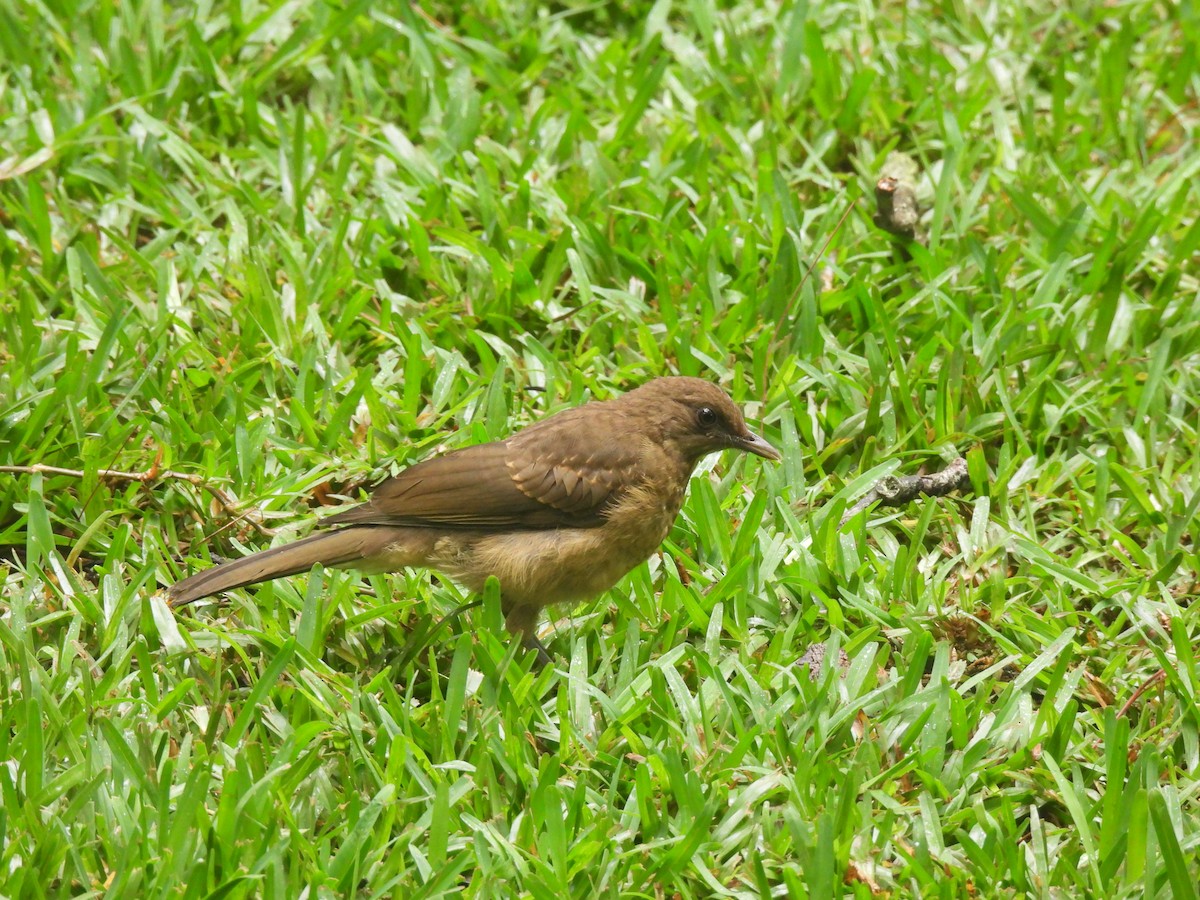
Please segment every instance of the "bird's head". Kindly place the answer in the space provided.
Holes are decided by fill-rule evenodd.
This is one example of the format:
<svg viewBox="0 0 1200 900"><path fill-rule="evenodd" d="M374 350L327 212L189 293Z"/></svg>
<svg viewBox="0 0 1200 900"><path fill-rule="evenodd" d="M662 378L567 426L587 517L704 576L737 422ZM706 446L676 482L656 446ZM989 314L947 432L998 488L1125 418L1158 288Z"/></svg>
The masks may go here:
<svg viewBox="0 0 1200 900"><path fill-rule="evenodd" d="M674 376L657 378L624 395L621 399L644 407L646 418L656 422L661 428L660 439L679 448L680 452L693 464L706 455L728 449L748 452L770 460L780 460L781 454L761 437L748 429L741 411L725 392L710 382L698 378Z"/></svg>

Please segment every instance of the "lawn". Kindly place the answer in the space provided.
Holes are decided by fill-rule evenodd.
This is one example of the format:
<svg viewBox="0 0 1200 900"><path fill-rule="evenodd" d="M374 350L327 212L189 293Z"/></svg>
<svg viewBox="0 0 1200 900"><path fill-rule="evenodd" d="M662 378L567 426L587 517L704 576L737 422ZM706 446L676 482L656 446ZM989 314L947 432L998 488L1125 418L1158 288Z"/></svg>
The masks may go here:
<svg viewBox="0 0 1200 900"><path fill-rule="evenodd" d="M0 1L0 894L9 897L993 897L1196 897L1200 875L1200 520L1200 14L1191 3L715 3L435 3ZM439 625L468 595L421 570L378 577L316 570L172 613L159 590L190 571L305 534L315 518L396 469L444 450L501 437L541 416L669 373L703 376L726 387L785 460L723 455L702 466L663 550L594 602L557 610L542 633L556 659L543 670L505 639L497 595ZM913 241L876 226L876 182L896 149L915 161L923 220ZM935 472L962 456L971 482L958 493L844 515L882 476Z"/></svg>

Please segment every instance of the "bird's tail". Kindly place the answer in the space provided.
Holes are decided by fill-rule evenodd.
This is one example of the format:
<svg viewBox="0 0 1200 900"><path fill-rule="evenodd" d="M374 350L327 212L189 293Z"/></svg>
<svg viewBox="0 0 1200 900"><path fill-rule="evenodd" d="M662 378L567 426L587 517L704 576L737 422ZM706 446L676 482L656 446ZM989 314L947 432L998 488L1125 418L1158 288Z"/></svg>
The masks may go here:
<svg viewBox="0 0 1200 900"><path fill-rule="evenodd" d="M395 536L394 530L385 528L353 527L321 532L295 542L266 550L198 572L174 584L167 593L170 607L177 608L214 594L281 577L306 572L318 563L330 568L352 564L384 554Z"/></svg>

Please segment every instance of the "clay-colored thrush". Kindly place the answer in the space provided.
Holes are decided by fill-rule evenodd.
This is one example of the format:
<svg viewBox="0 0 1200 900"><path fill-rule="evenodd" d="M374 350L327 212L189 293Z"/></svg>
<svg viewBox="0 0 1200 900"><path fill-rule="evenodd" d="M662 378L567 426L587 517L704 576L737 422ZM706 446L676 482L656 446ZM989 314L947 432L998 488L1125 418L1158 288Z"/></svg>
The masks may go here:
<svg viewBox="0 0 1200 900"><path fill-rule="evenodd" d="M500 441L464 448L416 464L380 484L364 504L324 519L321 526L341 526L191 575L170 588L170 605L177 607L223 591L306 571L316 564L378 572L421 566L438 570L476 593L491 575L498 577L507 628L544 654L533 632L540 609L549 605L596 596L650 556L663 541L681 507L690 476L701 457L728 448L778 461L780 453L747 428L740 410L724 392L701 378L662 376L610 401L593 402L557 413Z"/></svg>

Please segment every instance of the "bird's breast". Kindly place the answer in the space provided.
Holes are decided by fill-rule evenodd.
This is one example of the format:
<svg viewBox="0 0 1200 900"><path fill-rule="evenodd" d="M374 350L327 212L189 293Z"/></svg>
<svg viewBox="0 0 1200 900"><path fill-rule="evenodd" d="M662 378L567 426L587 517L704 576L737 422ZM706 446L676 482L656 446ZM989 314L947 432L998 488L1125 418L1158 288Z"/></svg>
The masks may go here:
<svg viewBox="0 0 1200 900"><path fill-rule="evenodd" d="M595 597L612 587L622 577L653 554L666 537L682 504L686 481L681 487L640 485L626 490L607 512L604 523L597 527L511 532L483 536L468 547L457 547L454 560L445 560L437 567L474 590L480 590L489 575L498 577L506 606L545 606Z"/></svg>

